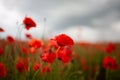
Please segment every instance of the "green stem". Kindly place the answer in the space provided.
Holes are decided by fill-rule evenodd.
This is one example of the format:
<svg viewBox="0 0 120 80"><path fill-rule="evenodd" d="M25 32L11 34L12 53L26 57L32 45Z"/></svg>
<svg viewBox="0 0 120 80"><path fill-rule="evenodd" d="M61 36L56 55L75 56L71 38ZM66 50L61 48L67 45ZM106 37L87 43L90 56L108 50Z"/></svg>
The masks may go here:
<svg viewBox="0 0 120 80"><path fill-rule="evenodd" d="M45 37L45 36L46 24L46 18L44 18L44 26L42 36L43 41Z"/></svg>
<svg viewBox="0 0 120 80"><path fill-rule="evenodd" d="M20 33L21 33L21 29L20 31L21 25L22 25L24 24L20 24L19 26L18 24L18 29L16 34L16 38L18 38ZM23 29L23 28L22 27L22 29Z"/></svg>
<svg viewBox="0 0 120 80"><path fill-rule="evenodd" d="M21 39L21 35L23 28L23 26L19 31L19 37L18 35L19 39L20 41Z"/></svg>
<svg viewBox="0 0 120 80"><path fill-rule="evenodd" d="M99 73L99 72L98 70L95 74L94 79L95 80L96 80Z"/></svg>
<svg viewBox="0 0 120 80"><path fill-rule="evenodd" d="M109 69L107 67L106 72L106 76L105 80L107 80L109 75Z"/></svg>
<svg viewBox="0 0 120 80"><path fill-rule="evenodd" d="M61 47L59 45L55 53L58 54L58 52Z"/></svg>
<svg viewBox="0 0 120 80"><path fill-rule="evenodd" d="M82 72L76 71L72 73L71 73L68 78L70 80L71 80L75 79L76 80L76 79L79 80L82 78L84 80L84 76Z"/></svg>
<svg viewBox="0 0 120 80"><path fill-rule="evenodd" d="M39 70L37 70L34 74L32 80L35 80L36 75L38 74Z"/></svg>

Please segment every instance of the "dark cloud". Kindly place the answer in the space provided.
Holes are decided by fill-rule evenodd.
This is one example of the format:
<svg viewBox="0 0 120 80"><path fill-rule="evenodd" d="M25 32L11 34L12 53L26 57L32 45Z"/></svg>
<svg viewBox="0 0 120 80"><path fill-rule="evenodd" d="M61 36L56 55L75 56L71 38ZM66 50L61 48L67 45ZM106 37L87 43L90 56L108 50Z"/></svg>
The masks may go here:
<svg viewBox="0 0 120 80"><path fill-rule="evenodd" d="M103 21L105 22L100 22L102 23L96 26L105 26L110 25L108 24L114 21L120 19L120 14L119 16L120 10L120 1L118 0L103 0L99 1L95 0L75 0L77 1L71 0L18 0L3 0L4 6L5 4L7 8L12 9L16 8L22 12L23 14L32 15L33 15L39 18L39 15L41 18L46 17L48 20L49 25L50 25L56 29L65 28L76 25L84 25L89 26L93 25L93 21L97 19L98 20ZM56 19L52 21L52 17L53 18L55 17L50 15L56 15L56 11L58 11L60 12L58 16L54 16L57 17L58 17L56 21ZM81 9L88 9L84 12L81 12ZM75 10L76 4L79 9ZM109 14L113 13L112 14L112 15ZM60 9L62 8L63 10ZM72 8L73 6L73 10ZM58 18L60 17L60 19ZM81 14L82 13L84 14ZM109 15L111 16L108 16Z"/></svg>
<svg viewBox="0 0 120 80"><path fill-rule="evenodd" d="M39 14L44 13L48 10L56 8L57 6L61 6L61 5L66 3L68 0L8 0L10 1L6 0L3 0L3 4L8 8L11 9L16 8L24 12L32 12L34 14Z"/></svg>
<svg viewBox="0 0 120 80"><path fill-rule="evenodd" d="M97 8L89 14L83 15L78 15L80 14L76 15L72 15L68 17L63 18L60 22L55 25L56 27L56 29L60 29L65 28L76 25L81 25L90 26L99 27L97 28L102 27L100 28L105 27L110 27L111 23L117 21L119 21L120 19L120 1L118 0L111 0L107 2L105 6L104 4L104 7L99 7ZM93 22L95 20L99 20L99 23L101 24L98 24L94 25ZM96 7L95 5L94 7Z"/></svg>
<svg viewBox="0 0 120 80"><path fill-rule="evenodd" d="M47 27L49 27L49 29L53 29L53 31L60 32L63 30L66 30L71 28L75 26L79 27L83 26L93 28L95 28L95 30L99 31L99 38L106 40L110 39L113 40L111 36L110 38L110 35L115 36L114 40L120 40L120 39L116 38L119 37L120 32L115 32L110 30L111 26L115 23L120 22L120 0L83 0L2 0L1 3L9 10L18 10L22 17L23 16L27 14L28 16L32 16L37 22L38 23L43 25L44 24L43 20L45 16L47 20L46 23ZM110 33L105 33L108 32ZM9 23L9 20L8 21ZM104 35L105 34L107 35Z"/></svg>

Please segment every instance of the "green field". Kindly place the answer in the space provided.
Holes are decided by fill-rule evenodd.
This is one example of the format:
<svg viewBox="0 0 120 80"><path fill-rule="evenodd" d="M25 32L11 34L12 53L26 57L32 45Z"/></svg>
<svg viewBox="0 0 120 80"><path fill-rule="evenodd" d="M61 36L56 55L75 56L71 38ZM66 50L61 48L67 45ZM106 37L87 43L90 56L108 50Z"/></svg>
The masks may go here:
<svg viewBox="0 0 120 80"><path fill-rule="evenodd" d="M120 80L120 44L118 43L88 43L82 42L76 43L71 47L70 48L65 46L63 46L67 48L65 50L60 48L50 41L45 41L41 40L42 44L41 46L37 44L37 48L33 48L33 50L27 41L23 42L24 41L17 41L15 40L12 42L8 40L0 40L0 80ZM105 63L104 61L104 58L109 56L109 57L113 59L111 60L107 59ZM62 50L61 55L59 55L61 49ZM43 54L45 53L49 53L45 55L43 55ZM57 55L52 55L52 54L56 54ZM66 55L64 56L65 53L67 56ZM4 69L3 67L4 64ZM67 51L68 49L68 53ZM63 55L62 54L63 53L64 53Z"/></svg>

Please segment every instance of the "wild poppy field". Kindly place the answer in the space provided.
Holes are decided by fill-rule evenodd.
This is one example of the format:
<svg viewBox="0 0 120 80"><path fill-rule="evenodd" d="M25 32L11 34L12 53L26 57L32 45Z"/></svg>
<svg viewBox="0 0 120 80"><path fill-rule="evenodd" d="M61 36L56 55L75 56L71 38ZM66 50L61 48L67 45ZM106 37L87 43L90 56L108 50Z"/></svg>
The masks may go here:
<svg viewBox="0 0 120 80"><path fill-rule="evenodd" d="M44 39L38 39L31 36L31 34L27 33L25 35L27 39L26 41L18 40L9 35L4 39L0 39L0 80L120 80L120 44L118 43L107 42L105 43L90 43L82 41L76 42L69 36L63 33L64 34L59 34L55 36L48 40ZM36 22L35 24L34 20L29 17L25 17L22 24L26 30L37 27ZM4 33L6 31L2 28L0 28L0 33Z"/></svg>

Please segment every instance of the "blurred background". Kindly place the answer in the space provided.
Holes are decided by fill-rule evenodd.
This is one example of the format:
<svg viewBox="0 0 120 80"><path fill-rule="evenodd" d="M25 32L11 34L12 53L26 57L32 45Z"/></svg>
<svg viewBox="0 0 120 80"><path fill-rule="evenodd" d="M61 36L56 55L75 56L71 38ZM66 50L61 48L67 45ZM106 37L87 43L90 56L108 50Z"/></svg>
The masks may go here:
<svg viewBox="0 0 120 80"><path fill-rule="evenodd" d="M19 27L23 27L25 26L20 26L25 16L31 17L35 22L36 22L37 26L36 28L33 28L28 31L24 29L22 30L21 37L24 41L25 39L25 33L29 33L33 36L39 38L44 34L44 35L46 38L50 38L58 34L63 33L67 34L77 41L97 42L104 42L108 41L115 42L120 42L120 0L0 0L0 27L4 29L5 31L4 33L0 33L0 37L3 38L4 38L9 35L12 35L14 38L17 34L17 30L18 32Z"/></svg>

